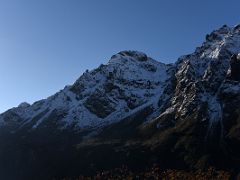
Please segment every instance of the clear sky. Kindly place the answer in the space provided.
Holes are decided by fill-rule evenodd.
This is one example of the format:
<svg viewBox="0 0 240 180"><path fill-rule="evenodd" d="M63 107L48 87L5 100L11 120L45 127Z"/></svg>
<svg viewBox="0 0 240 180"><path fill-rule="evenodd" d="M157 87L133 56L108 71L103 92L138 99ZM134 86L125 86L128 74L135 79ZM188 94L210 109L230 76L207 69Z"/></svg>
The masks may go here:
<svg viewBox="0 0 240 180"><path fill-rule="evenodd" d="M108 59L114 54L122 50L138 50L146 53L153 58L166 63L175 62L179 56L190 53L203 42L206 34L217 28L225 24L232 26L236 24L240 23L240 16L239 12L240 0L119 0L0 0L0 112L17 105L23 101L32 102L49 96L61 89L66 85L71 84L87 69L94 69L102 63L107 63Z"/></svg>

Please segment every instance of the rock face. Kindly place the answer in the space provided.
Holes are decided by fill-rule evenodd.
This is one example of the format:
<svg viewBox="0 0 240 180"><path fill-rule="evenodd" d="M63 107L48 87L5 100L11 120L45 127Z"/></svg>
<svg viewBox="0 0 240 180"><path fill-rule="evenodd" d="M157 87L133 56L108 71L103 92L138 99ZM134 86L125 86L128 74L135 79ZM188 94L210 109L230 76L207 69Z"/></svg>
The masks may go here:
<svg viewBox="0 0 240 180"><path fill-rule="evenodd" d="M240 54L235 54L231 57L230 66L229 75L229 79L237 81L240 81Z"/></svg>
<svg viewBox="0 0 240 180"><path fill-rule="evenodd" d="M197 168L206 166L207 163L211 163L224 166L224 163L229 162L225 159L231 159L235 162L239 157L239 153L231 154L236 151L236 147L240 146L239 140L230 138L231 128L238 126L239 109L240 89L238 78L239 73L238 60L238 55L240 47L240 35L238 30L223 26L223 27L207 36L206 40L201 47L197 48L195 53L181 57L177 62L176 73L176 82L174 92L171 98L171 105L157 118L153 121L159 129L159 136L165 136L163 142L157 141L158 145L168 143L170 138L175 138L171 145L171 149L178 158L180 151L183 158L184 164L190 165ZM234 141L234 145L230 143Z"/></svg>
<svg viewBox="0 0 240 180"><path fill-rule="evenodd" d="M204 168L211 165L223 168L228 168L238 171L240 155L240 62L239 54L240 50L240 25L230 29L226 25L206 36L206 41L191 54L180 57L175 64L167 65L154 60L143 53L135 51L123 51L113 56L106 65L102 65L91 71L87 71L72 85L65 88L51 97L37 102L31 105L25 103L0 115L0 141L9 143L0 143L0 160L6 160L7 156L17 160L14 167L21 167L23 177L32 177L38 175L37 170L41 169L41 178L73 176L83 173L92 173L101 168L107 168L117 167L126 164L131 167L139 167L154 163L160 163L162 167L171 168ZM7 172L12 165L10 160L7 164L0 163L0 168ZM22 156L29 160L23 162ZM27 171L30 167L32 174ZM45 165L51 163L50 167Z"/></svg>

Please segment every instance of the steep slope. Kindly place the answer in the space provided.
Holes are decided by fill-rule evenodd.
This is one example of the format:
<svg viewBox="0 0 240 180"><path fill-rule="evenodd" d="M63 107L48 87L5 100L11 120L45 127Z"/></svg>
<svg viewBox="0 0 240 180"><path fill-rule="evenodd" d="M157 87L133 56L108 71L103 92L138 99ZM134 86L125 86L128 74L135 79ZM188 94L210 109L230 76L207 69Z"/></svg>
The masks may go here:
<svg viewBox="0 0 240 180"><path fill-rule="evenodd" d="M10 171L11 167L20 168L21 172L17 171L19 176L27 178L39 176L39 179L69 176L73 177L82 174L93 173L100 169L108 169L126 164L132 168L140 169L157 162L164 168L182 168L189 169L213 166L239 171L240 157L240 73L240 25L231 28L226 25L206 36L206 41L191 54L180 57L175 64L167 65L156 61L142 53L134 51L123 51L113 56L108 63L92 71L87 71L72 85L65 88L53 96L30 105L24 102L19 107L11 109L4 113L0 117L0 175Z"/></svg>
<svg viewBox="0 0 240 180"><path fill-rule="evenodd" d="M239 53L240 45L239 27L232 29L226 26L224 26L218 30L213 32L205 37L207 41L192 54L182 57L177 61L176 80L174 95L172 98L172 102L171 106L163 115L174 112L176 120L184 118L187 114L191 114L193 109L197 110L203 104L207 105L208 113L204 116L209 122L209 129L223 119L220 96L223 91L223 89L227 87L235 89L235 93L238 94L239 86L237 77L239 73L233 68L238 68L232 63L238 64L238 56L235 56ZM233 75L233 70L234 72L237 75Z"/></svg>
<svg viewBox="0 0 240 180"><path fill-rule="evenodd" d="M234 167L234 163L239 163L239 159L240 155L237 151L240 146L239 136L235 134L234 138L230 135L236 127L239 127L239 121L237 120L239 116L240 104L239 58L240 46L240 25L233 28L224 26L206 36L206 42L192 54L181 57L177 62L176 77L174 94L171 99L171 105L157 118L150 124L143 128L153 131L155 137L150 141L152 146L152 142L156 142L155 146L160 147L167 144L172 151L176 158L182 156L181 161L192 167L205 167L208 163L222 167L230 166Z"/></svg>

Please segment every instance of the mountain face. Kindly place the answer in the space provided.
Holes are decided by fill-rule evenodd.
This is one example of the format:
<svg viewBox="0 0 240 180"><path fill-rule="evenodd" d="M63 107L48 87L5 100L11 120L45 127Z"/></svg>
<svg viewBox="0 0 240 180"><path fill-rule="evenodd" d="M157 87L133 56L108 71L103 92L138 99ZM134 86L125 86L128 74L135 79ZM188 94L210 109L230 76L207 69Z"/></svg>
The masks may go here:
<svg viewBox="0 0 240 180"><path fill-rule="evenodd" d="M80 174L90 174L100 169L108 169L125 164L133 168L141 168L158 162L164 168L183 168L187 169L202 168L210 166L231 169L237 172L240 164L240 47L240 25L230 28L225 25L219 29L206 36L206 41L191 54L180 57L174 64L164 64L157 61L140 52L134 51L122 51L112 57L106 65L101 65L95 70L87 71L72 85L65 88L49 98L31 104L23 103L17 107L11 109L0 115L0 177L9 178L35 178L44 179L48 178L70 176L74 177Z"/></svg>

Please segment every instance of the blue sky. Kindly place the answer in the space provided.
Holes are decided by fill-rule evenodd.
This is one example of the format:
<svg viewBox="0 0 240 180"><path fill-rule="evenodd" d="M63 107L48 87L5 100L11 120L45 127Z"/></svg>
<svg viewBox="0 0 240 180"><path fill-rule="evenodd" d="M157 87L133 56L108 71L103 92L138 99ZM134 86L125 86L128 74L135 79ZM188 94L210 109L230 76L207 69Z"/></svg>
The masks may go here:
<svg viewBox="0 0 240 180"><path fill-rule="evenodd" d="M146 53L153 58L166 63L175 62L180 55L191 53L194 49L202 43L206 34L217 28L225 24L232 26L240 22L239 10L240 4L239 0L224 1L226 0L183 0L179 1L175 0L59 0L0 0L0 112L17 105L23 101L32 102L49 96L61 89L66 85L71 84L87 69L91 69L95 68L102 63L107 63L108 59L114 54L122 50L138 50Z"/></svg>

